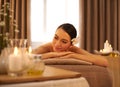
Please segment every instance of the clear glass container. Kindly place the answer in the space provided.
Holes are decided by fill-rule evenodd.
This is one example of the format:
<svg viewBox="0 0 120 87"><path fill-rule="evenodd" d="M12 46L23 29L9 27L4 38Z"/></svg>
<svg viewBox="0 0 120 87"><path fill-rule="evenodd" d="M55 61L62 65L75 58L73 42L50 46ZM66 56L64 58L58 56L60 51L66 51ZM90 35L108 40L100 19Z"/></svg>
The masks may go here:
<svg viewBox="0 0 120 87"><path fill-rule="evenodd" d="M29 69L28 68L27 74L30 75L41 75L43 72L45 68L45 65L41 58L41 55L35 55L33 58L32 62Z"/></svg>
<svg viewBox="0 0 120 87"><path fill-rule="evenodd" d="M25 59L21 53L20 52L21 50L17 48L15 48L14 51L15 52L13 52L8 55L7 64L7 71L9 76L18 76L23 75L23 71L25 70L25 62L27 61L24 61Z"/></svg>

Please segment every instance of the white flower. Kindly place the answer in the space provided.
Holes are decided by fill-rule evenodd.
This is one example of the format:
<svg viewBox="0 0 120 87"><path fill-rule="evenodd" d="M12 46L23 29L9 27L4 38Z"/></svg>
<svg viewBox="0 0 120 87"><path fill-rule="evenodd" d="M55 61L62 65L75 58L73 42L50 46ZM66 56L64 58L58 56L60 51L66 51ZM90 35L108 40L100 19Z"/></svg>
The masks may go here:
<svg viewBox="0 0 120 87"><path fill-rule="evenodd" d="M20 31L17 29L15 29L16 34L18 32Z"/></svg>
<svg viewBox="0 0 120 87"><path fill-rule="evenodd" d="M1 21L0 24L0 26L5 26L5 22L3 21Z"/></svg>
<svg viewBox="0 0 120 87"><path fill-rule="evenodd" d="M16 20L14 20L13 16L10 14L8 13L14 12L14 10L10 8L10 3L6 2L3 6L2 4L2 8L0 10L0 18L1 16L0 21L0 27L4 27L8 26L8 27L13 26L15 28L14 31L15 33L19 32L18 26L16 22ZM11 19L12 20L14 22L10 23ZM9 26L6 24L6 22L9 23ZM4 32L3 34L4 34L8 32ZM3 16L4 19L2 19ZM7 21L4 20L8 19L7 20ZM7 31L6 29L5 31ZM1 31L0 33L2 33ZM6 8L5 9L5 7L6 7ZM13 17L13 20L12 19ZM5 35L3 35L3 36L4 36Z"/></svg>
<svg viewBox="0 0 120 87"><path fill-rule="evenodd" d="M73 38L71 41L73 45L77 44L79 41L79 37L75 37L77 38Z"/></svg>
<svg viewBox="0 0 120 87"><path fill-rule="evenodd" d="M17 23L13 15L10 14L13 13L14 15L13 11L14 13L14 10L10 8L10 3L4 3L4 5L0 4L2 5L0 9L0 44L1 42L0 47L1 48L0 51L1 53L1 50L8 46L8 43L10 38L9 35L10 37L9 33L9 32L11 25L13 29L12 29L15 34L15 38L19 35L18 34L19 31ZM11 37L14 37L14 35L12 36Z"/></svg>

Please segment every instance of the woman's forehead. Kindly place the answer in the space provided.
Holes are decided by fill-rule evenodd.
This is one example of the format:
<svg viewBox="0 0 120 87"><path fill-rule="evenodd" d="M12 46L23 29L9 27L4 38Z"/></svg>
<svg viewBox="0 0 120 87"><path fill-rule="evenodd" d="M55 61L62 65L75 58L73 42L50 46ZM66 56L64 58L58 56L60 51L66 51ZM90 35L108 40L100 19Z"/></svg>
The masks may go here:
<svg viewBox="0 0 120 87"><path fill-rule="evenodd" d="M60 28L56 30L55 34L59 37L65 39L70 40L70 37L68 33L66 32L61 28Z"/></svg>

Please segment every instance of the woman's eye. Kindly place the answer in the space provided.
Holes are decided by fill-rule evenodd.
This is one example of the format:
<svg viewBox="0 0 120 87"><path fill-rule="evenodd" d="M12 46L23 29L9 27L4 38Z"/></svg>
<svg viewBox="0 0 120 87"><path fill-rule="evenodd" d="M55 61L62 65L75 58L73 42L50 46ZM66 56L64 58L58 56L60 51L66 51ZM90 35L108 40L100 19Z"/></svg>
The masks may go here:
<svg viewBox="0 0 120 87"><path fill-rule="evenodd" d="M62 41L62 43L66 44L67 42L66 41Z"/></svg>

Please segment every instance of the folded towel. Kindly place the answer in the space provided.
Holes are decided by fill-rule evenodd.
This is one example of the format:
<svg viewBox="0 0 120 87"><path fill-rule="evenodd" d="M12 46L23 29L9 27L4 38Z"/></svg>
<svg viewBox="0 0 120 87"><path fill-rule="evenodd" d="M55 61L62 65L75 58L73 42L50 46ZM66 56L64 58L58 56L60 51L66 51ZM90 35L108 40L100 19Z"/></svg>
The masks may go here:
<svg viewBox="0 0 120 87"><path fill-rule="evenodd" d="M62 58L56 57L58 58L51 58L45 59L43 60L45 64L50 65L56 64L57 65L61 64L64 65L70 64L75 65L93 65L91 64L93 63L82 60L72 58L68 58L64 59L66 58Z"/></svg>

